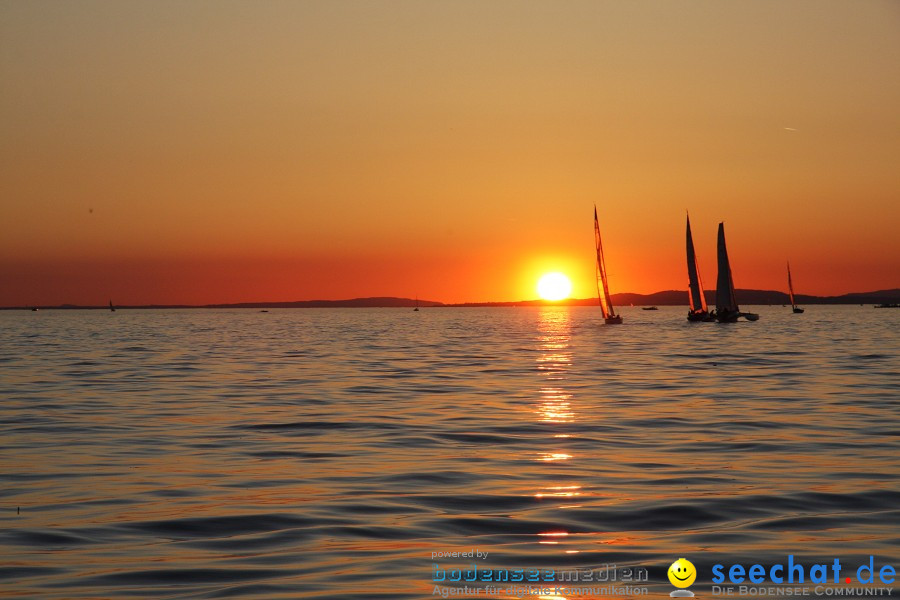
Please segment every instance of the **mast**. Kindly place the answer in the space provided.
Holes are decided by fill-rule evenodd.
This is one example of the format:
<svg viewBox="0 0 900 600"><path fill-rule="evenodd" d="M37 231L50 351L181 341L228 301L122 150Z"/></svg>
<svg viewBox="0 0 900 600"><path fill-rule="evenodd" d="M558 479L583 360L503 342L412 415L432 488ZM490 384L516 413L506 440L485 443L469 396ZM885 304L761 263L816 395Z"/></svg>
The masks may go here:
<svg viewBox="0 0 900 600"><path fill-rule="evenodd" d="M735 296L735 292L725 240L724 225L721 221L718 226L717 249L718 268L716 297L717 311L720 316L739 311Z"/></svg>
<svg viewBox="0 0 900 600"><path fill-rule="evenodd" d="M596 205L594 207L594 223L595 241L597 256L598 296L604 319L616 316L612 305L608 287L607 276L603 254Z"/></svg>
<svg viewBox="0 0 900 600"><path fill-rule="evenodd" d="M792 308L796 309L797 307L794 296L794 293L792 284L792 280L790 270L789 261L787 264L787 269L789 289L789 295Z"/></svg>
<svg viewBox="0 0 900 600"><path fill-rule="evenodd" d="M689 215L687 216L686 235L687 263L689 278L689 294L690 308L691 312L707 312L708 308L704 295L693 243Z"/></svg>
<svg viewBox="0 0 900 600"><path fill-rule="evenodd" d="M596 268L598 297L604 319L609 318L610 314L610 309L608 299L608 295L605 268L603 257L597 210L595 204L594 209L594 222L595 244L597 256L596 259Z"/></svg>

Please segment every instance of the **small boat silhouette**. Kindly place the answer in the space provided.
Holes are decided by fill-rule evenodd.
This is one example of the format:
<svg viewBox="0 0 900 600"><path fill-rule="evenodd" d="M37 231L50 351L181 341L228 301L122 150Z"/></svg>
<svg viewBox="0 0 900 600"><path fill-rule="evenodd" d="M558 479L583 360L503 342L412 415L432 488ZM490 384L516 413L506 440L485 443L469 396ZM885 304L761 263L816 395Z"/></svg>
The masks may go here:
<svg viewBox="0 0 900 600"><path fill-rule="evenodd" d="M742 313L736 301L734 285L725 240L724 225L721 221L718 226L717 247L718 269L716 300L716 318L719 323L736 322L741 316L750 321L758 321L759 315L755 313Z"/></svg>
<svg viewBox="0 0 900 600"><path fill-rule="evenodd" d="M787 264L787 270L789 290L790 301L792 306L792 312L796 314L802 314L804 311L804 309L798 307L795 301L790 268L789 261Z"/></svg>
<svg viewBox="0 0 900 600"><path fill-rule="evenodd" d="M689 216L688 214L686 224L686 242L687 264L689 279L689 302L690 306L687 320L691 322L709 322L715 320L715 315L709 313L707 303L705 298L692 238Z"/></svg>
<svg viewBox="0 0 900 600"><path fill-rule="evenodd" d="M594 207L594 225L596 252L596 265L598 285L598 296L605 324L622 324L622 317L616 313L612 304L608 287L607 275L603 253L596 204Z"/></svg>

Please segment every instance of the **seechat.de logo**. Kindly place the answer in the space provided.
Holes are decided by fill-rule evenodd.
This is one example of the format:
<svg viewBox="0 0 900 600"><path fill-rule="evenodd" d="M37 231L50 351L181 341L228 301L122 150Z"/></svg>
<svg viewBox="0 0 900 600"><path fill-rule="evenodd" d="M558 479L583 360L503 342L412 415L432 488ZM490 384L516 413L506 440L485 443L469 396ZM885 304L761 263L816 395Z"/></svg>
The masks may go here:
<svg viewBox="0 0 900 600"><path fill-rule="evenodd" d="M696 580L697 572L693 564L685 558L678 558L669 568L667 574L672 585L679 589L675 590L670 593L670 597L693 597L694 593L687 589Z"/></svg>
<svg viewBox="0 0 900 600"><path fill-rule="evenodd" d="M751 583L756 584L803 584L807 583L822 584L856 583L863 584L894 584L896 571L892 565L887 564L880 567L876 566L874 556L870 554L868 562L844 571L843 566L838 558L834 558L832 562L807 565L795 560L794 555L788 555L786 563L776 563L767 568L760 564L752 564L749 568L740 563L736 563L727 568L722 564L717 564L712 567L712 584L719 584L727 582L733 584Z"/></svg>

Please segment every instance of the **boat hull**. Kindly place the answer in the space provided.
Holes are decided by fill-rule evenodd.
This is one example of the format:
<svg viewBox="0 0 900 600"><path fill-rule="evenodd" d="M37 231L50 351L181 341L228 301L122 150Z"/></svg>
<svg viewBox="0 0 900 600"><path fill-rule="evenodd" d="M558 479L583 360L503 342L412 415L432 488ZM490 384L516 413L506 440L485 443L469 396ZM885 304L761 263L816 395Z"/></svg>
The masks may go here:
<svg viewBox="0 0 900 600"><path fill-rule="evenodd" d="M622 324L623 321L621 316L617 315L616 316L612 316L604 319L605 324L609 325L614 324Z"/></svg>
<svg viewBox="0 0 900 600"><path fill-rule="evenodd" d="M736 322L741 315L741 313L737 311L718 310L716 316L716 321L720 323L732 323Z"/></svg>
<svg viewBox="0 0 900 600"><path fill-rule="evenodd" d="M805 309L799 308L793 308L792 310L794 314L803 314Z"/></svg>
<svg viewBox="0 0 900 600"><path fill-rule="evenodd" d="M705 311L699 312L689 312L686 319L690 322L708 322L715 321L715 316Z"/></svg>

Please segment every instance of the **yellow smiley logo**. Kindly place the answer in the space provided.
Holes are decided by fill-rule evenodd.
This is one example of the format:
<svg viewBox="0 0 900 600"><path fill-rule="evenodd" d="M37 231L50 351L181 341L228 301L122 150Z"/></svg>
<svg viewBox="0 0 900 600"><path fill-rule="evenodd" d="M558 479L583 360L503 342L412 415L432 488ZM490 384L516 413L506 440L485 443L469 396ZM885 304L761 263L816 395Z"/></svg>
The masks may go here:
<svg viewBox="0 0 900 600"><path fill-rule="evenodd" d="M697 573L696 569L692 563L684 558L680 558L672 563L667 573L669 579L673 586L680 588L687 588L695 581Z"/></svg>

